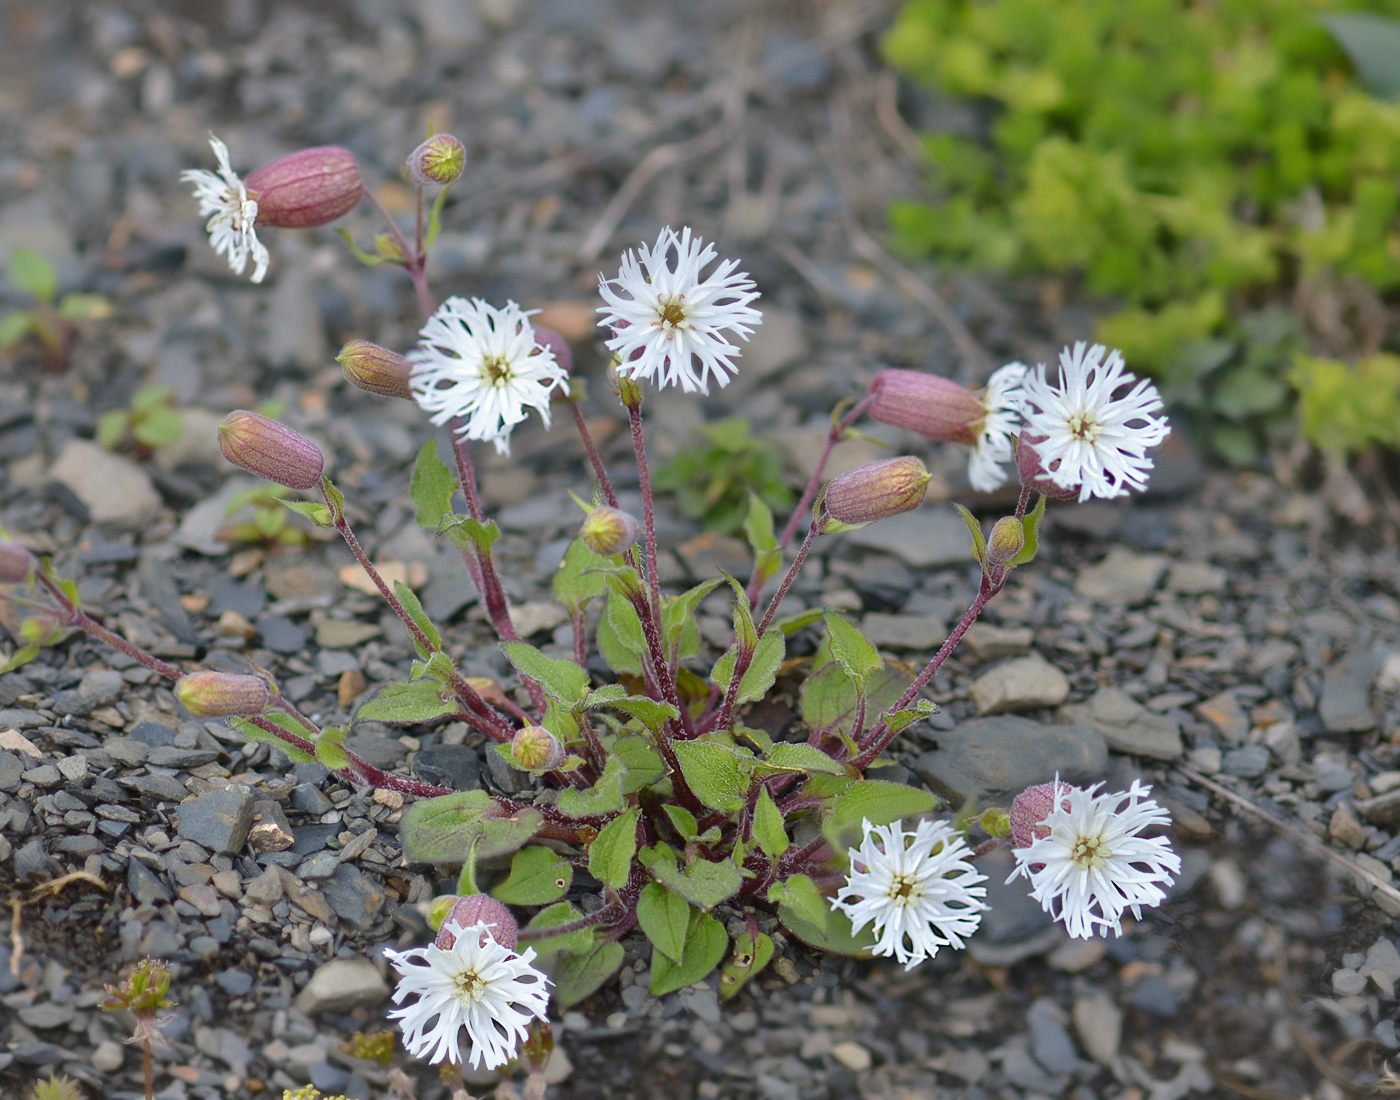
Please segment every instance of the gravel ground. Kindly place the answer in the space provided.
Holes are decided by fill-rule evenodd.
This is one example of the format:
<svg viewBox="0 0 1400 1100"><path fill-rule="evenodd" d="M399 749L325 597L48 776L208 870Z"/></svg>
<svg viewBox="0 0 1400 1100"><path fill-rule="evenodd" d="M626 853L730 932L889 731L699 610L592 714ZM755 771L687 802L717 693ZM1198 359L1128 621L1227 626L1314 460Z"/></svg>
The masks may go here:
<svg viewBox="0 0 1400 1100"><path fill-rule="evenodd" d="M392 210L407 209L396 165L430 123L465 140L471 163L434 256L436 290L525 303L572 340L579 374L601 373L591 314L595 274L664 223L689 223L742 259L764 293L765 318L734 385L705 401L666 396L647 405L657 451L671 453L702 420L741 413L805 471L822 442L828 410L885 365L938 370L972 383L1008 359L1043 360L1093 325L1057 284L1011 285L903 267L877 244L884 205L919 179L911 128L984 125L973 111L902 91L877 65L875 39L892 9L839 1L420 0L415 4L9 3L0 6L0 254L24 244L55 259L65 284L111 297L116 317L84 330L62 375L23 353L0 366L0 523L55 558L104 620L168 660L271 669L302 709L333 724L375 685L403 677L412 654L395 621L361 588L339 543L272 552L228 539L227 501L250 483L220 463L212 428L227 410L270 400L326 447L369 552L417 587L469 675L505 673L459 563L419 531L405 505L406 473L426 430L417 409L346 388L330 356L350 336L406 348L417 326L402 273L352 267L330 231L272 234L273 269L261 288L232 277L207 247L179 170L208 165L207 131L227 141L241 170L306 144L347 145ZM1400 571L1393 530L1335 530L1321 495L1263 474L1207 470L1177 432L1144 499L1051 509L1045 552L1007 590L934 683L944 711L903 738L895 773L950 797L995 803L1057 771L1071 780L1151 781L1172 810L1184 868L1171 900L1114 941L1071 942L1017 889L992 888L993 909L971 948L906 973L893 965L815 958L793 943L734 1003L720 1007L711 982L650 1002L640 957L615 987L556 1019L555 1096L624 1097L1336 1097L1373 1088L1394 1051L1400 898ZM440 890L429 868L403 865L397 831L403 796L349 788L212 723L182 717L163 681L77 636L0 680L0 893L13 920L0 950L0 1087L17 1096L35 1075L61 1069L104 1098L140 1096L139 1064L117 1021L96 1010L104 984L145 954L173 962L179 1003L157 1071L161 1098L254 1096L307 1084L359 1098L386 1095L379 1071L340 1052L345 1036L380 1022L387 988L379 946L423 942L421 903ZM793 597L846 610L894 658L920 664L975 589L961 522L939 498L969 500L990 516L1006 501L969 495L957 456L934 454L934 489L924 510L830 542ZM569 432L519 431L511 460L484 459L483 494L506 532L499 545L524 632L544 647L568 637L544 587L574 522L566 493L590 488ZM466 728L358 725L350 743L375 765L462 787L513 787ZM95 420L149 381L175 386L185 428L180 444L131 462L95 449ZM742 547L664 513L667 576L678 582L742 560ZM624 490L636 490L617 413L598 384L588 410ZM701 608L701 633L717 640L726 615L720 599ZM778 731L795 718L780 698L752 720ZM876 453L856 442L838 450L836 470ZM365 242L374 228L362 210L347 222ZM425 1071L422 1100L446 1094Z"/></svg>

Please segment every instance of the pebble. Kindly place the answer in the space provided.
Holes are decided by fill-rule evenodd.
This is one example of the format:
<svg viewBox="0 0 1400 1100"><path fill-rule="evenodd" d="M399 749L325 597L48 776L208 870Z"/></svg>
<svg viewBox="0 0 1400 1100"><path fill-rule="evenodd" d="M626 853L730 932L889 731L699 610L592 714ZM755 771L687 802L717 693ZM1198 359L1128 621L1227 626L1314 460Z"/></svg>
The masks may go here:
<svg viewBox="0 0 1400 1100"><path fill-rule="evenodd" d="M209 791L179 806L177 832L182 838L194 841L210 851L235 854L243 848L253 823L255 794L250 788L239 783L220 790Z"/></svg>
<svg viewBox="0 0 1400 1100"><path fill-rule="evenodd" d="M69 439L50 471L51 478L70 490L87 509L91 522L138 529L151 523L160 513L162 502L147 473L137 465L86 440Z"/></svg>
<svg viewBox="0 0 1400 1100"><path fill-rule="evenodd" d="M289 654L299 654L306 649L309 635L306 629L285 616L275 615L261 617L255 625L262 644L273 652Z"/></svg>
<svg viewBox="0 0 1400 1100"><path fill-rule="evenodd" d="M1243 906L1248 896L1248 882L1237 864L1226 857L1214 861L1210 866L1209 875L1220 904L1226 909L1235 910Z"/></svg>
<svg viewBox="0 0 1400 1100"><path fill-rule="evenodd" d="M1100 779L1107 764L1107 747L1102 736L1087 726L1072 724L1043 724L1019 717L1005 716L964 722L950 730L937 730L938 749L921 755L910 767L936 792L958 807L970 798L976 798L979 805L1005 805L1029 786L1050 781L1057 772L1065 782L1086 783Z"/></svg>
<svg viewBox="0 0 1400 1100"><path fill-rule="evenodd" d="M1179 1004L1177 993L1170 987L1164 978L1156 975L1149 975L1138 982L1132 989L1128 1002L1131 1006L1163 1018L1172 1018L1177 1015Z"/></svg>
<svg viewBox="0 0 1400 1100"><path fill-rule="evenodd" d="M1368 984L1368 978L1355 970L1347 968L1342 968L1333 972L1331 976L1331 983L1333 991L1339 996L1357 996L1364 992Z"/></svg>
<svg viewBox="0 0 1400 1100"><path fill-rule="evenodd" d="M109 1039L105 1039L98 1043L90 1057L90 1062L94 1068L105 1073L115 1073L123 1064L124 1054L121 1044Z"/></svg>
<svg viewBox="0 0 1400 1100"><path fill-rule="evenodd" d="M908 512L855 531L845 532L839 537L849 544L894 555L912 568L926 570L967 564L973 561L971 540L966 525L951 508L924 508ZM887 457L883 452L875 457Z"/></svg>
<svg viewBox="0 0 1400 1100"><path fill-rule="evenodd" d="M1358 851L1365 845L1365 831L1355 815L1346 805L1337 805L1330 819L1328 829L1330 837Z"/></svg>
<svg viewBox="0 0 1400 1100"><path fill-rule="evenodd" d="M1110 749L1128 754L1163 760L1177 760L1184 752L1179 721L1169 715L1154 714L1118 688L1102 688L1085 703L1065 706L1060 713L1068 719L1086 724L1100 733Z"/></svg>
<svg viewBox="0 0 1400 1100"><path fill-rule="evenodd" d="M925 614L890 614L872 611L864 616L861 623L861 630L869 641L878 647L896 650L925 650L937 648L947 637L948 627L941 617Z"/></svg>
<svg viewBox="0 0 1400 1100"><path fill-rule="evenodd" d="M1227 574L1224 569L1202 562L1177 562L1172 565L1167 575L1166 584L1169 590L1181 595L1189 595L1193 596L1219 593L1225 590L1227 582Z"/></svg>
<svg viewBox="0 0 1400 1100"><path fill-rule="evenodd" d="M978 677L970 686L970 693L980 716L1026 711L1060 704L1068 697L1070 685L1064 673L1036 653L1000 664Z"/></svg>
<svg viewBox="0 0 1400 1100"><path fill-rule="evenodd" d="M413 757L412 769L415 775L423 781L461 791L481 789L482 785L481 772L481 761L477 751L468 745L455 745L433 746L421 749Z"/></svg>
<svg viewBox="0 0 1400 1100"><path fill-rule="evenodd" d="M1088 996L1082 996L1075 999L1072 1012L1075 1027L1084 1050L1096 1062L1102 1065L1112 1064L1118 1054L1122 1037L1123 1013L1106 993L1099 992Z"/></svg>
<svg viewBox="0 0 1400 1100"><path fill-rule="evenodd" d="M366 958L337 959L321 964L294 1002L296 1009L308 1015L324 1012L348 1012L356 1008L372 1008L381 1003L389 994L389 987L374 964Z"/></svg>
<svg viewBox="0 0 1400 1100"><path fill-rule="evenodd" d="M1365 732L1376 728L1376 717L1370 705L1369 696L1372 683L1377 675L1379 664L1374 655L1366 651L1352 650L1325 671L1318 711L1325 729L1330 733L1346 733Z"/></svg>
<svg viewBox="0 0 1400 1100"><path fill-rule="evenodd" d="M376 881L369 878L357 868L342 862L332 875L324 881L321 889L326 901L336 916L361 931L368 929L378 918L385 906L387 898L384 887Z"/></svg>
<svg viewBox="0 0 1400 1100"><path fill-rule="evenodd" d="M1020 654L1029 650L1034 640L1034 633L1029 627L1013 628L1000 627L978 621L964 634L963 643L973 655L982 660L988 660Z"/></svg>
<svg viewBox="0 0 1400 1100"><path fill-rule="evenodd" d="M1042 997L1032 1003L1027 1014L1027 1022L1030 1030L1032 1055L1038 1063L1048 1071L1055 1074L1073 1074L1080 1064L1072 1040L1066 1027L1068 1020L1064 1011L1055 1001Z"/></svg>
<svg viewBox="0 0 1400 1100"><path fill-rule="evenodd" d="M871 1067L873 1062L870 1052L858 1043L848 1040L833 1045L830 1052L832 1057L841 1065L857 1073L867 1072Z"/></svg>
<svg viewBox="0 0 1400 1100"><path fill-rule="evenodd" d="M1226 741L1236 744L1240 743L1248 733L1250 726L1249 719L1243 707L1235 696L1227 692L1201 702L1197 708L1198 713L1215 727L1220 734Z"/></svg>
<svg viewBox="0 0 1400 1100"><path fill-rule="evenodd" d="M1146 602L1155 590L1167 567L1167 559L1161 555L1136 553L1116 546L1099 563L1081 570L1073 585L1075 593L1085 599L1104 604L1134 606Z"/></svg>
<svg viewBox="0 0 1400 1100"><path fill-rule="evenodd" d="M379 634L380 630L379 625L358 622L353 620L328 619L321 622L316 629L316 645L329 649L349 649L360 645Z"/></svg>
<svg viewBox="0 0 1400 1100"><path fill-rule="evenodd" d="M1223 754L1221 768L1227 774L1245 778L1256 778L1264 774L1268 768L1271 754L1265 745L1257 744L1230 750Z"/></svg>

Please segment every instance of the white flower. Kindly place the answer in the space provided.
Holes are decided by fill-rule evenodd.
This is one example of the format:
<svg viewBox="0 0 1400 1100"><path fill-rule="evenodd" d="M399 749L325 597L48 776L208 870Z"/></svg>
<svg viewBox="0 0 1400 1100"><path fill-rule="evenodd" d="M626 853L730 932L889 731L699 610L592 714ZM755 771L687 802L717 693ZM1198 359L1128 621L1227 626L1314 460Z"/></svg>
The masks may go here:
<svg viewBox="0 0 1400 1100"><path fill-rule="evenodd" d="M254 264L252 280L256 284L263 280L269 263L269 251L257 238L255 228L258 206L257 202L249 198L242 180L231 170L227 146L211 134L210 144L218 161L218 174L202 170L185 170L180 179L194 184L201 215L207 217L206 230L216 254L226 255L231 269L241 275L251 257Z"/></svg>
<svg viewBox="0 0 1400 1100"><path fill-rule="evenodd" d="M920 821L913 833L905 834L900 823L877 827L864 820L862 845L849 851L851 870L831 907L847 914L856 933L870 923L879 938L874 948L875 955L893 956L909 970L926 958L935 956L940 946L964 947L964 939L974 933L980 925L985 887L977 885L987 879L962 857L969 852L965 843L947 822Z"/></svg>
<svg viewBox="0 0 1400 1100"><path fill-rule="evenodd" d="M1171 431L1165 418L1151 415L1163 406L1155 385L1126 371L1121 353L1114 349L1104 361L1105 346L1080 343L1060 353L1061 379L1057 386L1047 382L1044 364L1023 381L1022 392L1027 431L1051 480L1065 489L1078 489L1081 502L1092 496L1112 498L1145 488L1147 475L1153 464L1145 450L1160 444ZM1116 398L1115 393L1130 386L1129 391Z"/></svg>
<svg viewBox="0 0 1400 1100"><path fill-rule="evenodd" d="M1140 906L1161 904L1181 864L1164 837L1143 837L1138 834L1150 826L1169 824L1169 815L1156 801L1144 797L1151 789L1135 780L1128 791L1093 795L1100 785L1087 789L1060 784L1056 778L1053 808L1040 820L1031 843L1013 850L1018 865L1007 881L1023 875L1031 882L1032 895L1053 918L1064 921L1072 937L1090 939L1098 927L1121 935L1121 916L1127 910L1140 919Z"/></svg>
<svg viewBox="0 0 1400 1100"><path fill-rule="evenodd" d="M1022 382L1028 369L1024 364L1017 362L1002 367L992 374L979 400L988 412L985 417L974 429L976 437L969 460L969 480L973 489L982 492L992 492L1006 480L1006 472L1001 466L1013 458L1013 441L1019 437L1022 427Z"/></svg>
<svg viewBox="0 0 1400 1100"><path fill-rule="evenodd" d="M552 390L566 388L567 375L550 348L537 342L526 312L511 300L500 310L481 300L453 297L442 304L420 332L420 346L406 355L413 365L409 384L420 407L431 414L432 424L455 422L454 429L464 439L491 441L499 454L509 454L509 438L514 426L528 418L526 408L534 408L548 428Z"/></svg>
<svg viewBox="0 0 1400 1100"><path fill-rule="evenodd" d="M536 953L531 948L518 955L495 941L489 934L489 926L483 922L459 930L450 949L431 945L399 952L386 948L385 953L402 975L392 996L397 1005L410 995L418 995L415 1003L390 1010L388 1016L401 1022L406 1049L416 1057L426 1057L432 1063L463 1061L458 1030L465 1027L471 1050L469 1060L473 1068L495 1069L511 1061L533 1018L545 1019L549 980L531 965Z"/></svg>
<svg viewBox="0 0 1400 1100"><path fill-rule="evenodd" d="M722 388L738 370L732 359L740 350L722 335L728 330L746 340L762 315L748 304L760 297L747 273L735 271L738 260L724 260L703 280L700 272L716 255L714 247L693 236L689 227L678 233L668 227L662 231L653 248L641 247L623 254L619 276L611 281L599 275L600 291L607 305L597 310L604 315L600 323L614 331L606 346L620 357L619 374L654 381L658 387L679 384L685 392L708 392L711 374Z"/></svg>

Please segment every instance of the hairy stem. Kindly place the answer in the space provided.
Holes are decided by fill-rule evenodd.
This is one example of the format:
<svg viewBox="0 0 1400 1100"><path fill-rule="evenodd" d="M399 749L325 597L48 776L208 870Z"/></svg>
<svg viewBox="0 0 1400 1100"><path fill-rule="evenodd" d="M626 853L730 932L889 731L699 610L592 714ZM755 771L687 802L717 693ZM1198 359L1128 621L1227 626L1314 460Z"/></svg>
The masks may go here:
<svg viewBox="0 0 1400 1100"><path fill-rule="evenodd" d="M599 453L577 402L570 400L569 404L575 425L580 437L582 445L605 498L610 507L618 507L617 498Z"/></svg>
<svg viewBox="0 0 1400 1100"><path fill-rule="evenodd" d="M424 269L424 256L420 247L416 248L411 245L379 198L371 188L364 186L362 192L365 199L380 213L403 258L402 265L413 282L418 307L422 320L426 321L434 312L435 304L428 286ZM419 238L421 242L421 191L419 205Z"/></svg>
<svg viewBox="0 0 1400 1100"><path fill-rule="evenodd" d="M821 454L805 489L778 541L780 549L793 539L801 517L814 499L822 478L825 466L835 445L839 442L847 429L865 410L874 398L868 394L858 402L838 421L833 423ZM756 600L757 592L750 592L751 600Z"/></svg>

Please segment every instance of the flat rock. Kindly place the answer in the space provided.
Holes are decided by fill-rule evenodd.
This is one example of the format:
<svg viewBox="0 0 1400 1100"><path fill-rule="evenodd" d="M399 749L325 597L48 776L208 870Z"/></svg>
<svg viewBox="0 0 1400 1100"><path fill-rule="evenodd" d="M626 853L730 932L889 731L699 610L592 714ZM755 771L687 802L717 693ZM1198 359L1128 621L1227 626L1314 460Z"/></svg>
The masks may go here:
<svg viewBox="0 0 1400 1100"><path fill-rule="evenodd" d="M1117 688L1103 688L1086 702L1063 707L1060 714L1068 720L1087 724L1101 734L1111 749L1128 754L1163 760L1177 760L1184 752L1179 722L1171 716L1153 713Z"/></svg>
<svg viewBox="0 0 1400 1100"><path fill-rule="evenodd" d="M1369 696L1371 686L1380 668L1380 663L1371 652L1363 650L1352 650L1325 671L1318 711L1325 729L1331 733L1368 732L1376 727L1376 717L1371 707Z"/></svg>
<svg viewBox="0 0 1400 1100"><path fill-rule="evenodd" d="M389 987L372 962L364 958L343 959L338 957L320 966L294 1002L295 1008L309 1016L328 1011L344 1013L356 1008L371 1008L381 1003L389 995Z"/></svg>
<svg viewBox="0 0 1400 1100"><path fill-rule="evenodd" d="M971 686L970 693L979 714L983 716L1024 711L1061 704L1068 696L1070 685L1064 674L1037 653L996 666L977 678Z"/></svg>
<svg viewBox="0 0 1400 1100"><path fill-rule="evenodd" d="M1102 561L1081 571L1074 584L1076 595L1100 603L1131 606L1145 602L1155 590L1169 562L1161 555L1137 553L1115 546Z"/></svg>
<svg viewBox="0 0 1400 1100"><path fill-rule="evenodd" d="M972 563L972 544L966 525L952 509L934 508L921 508L838 536L854 545L895 555L909 566L918 569L932 569Z"/></svg>
<svg viewBox="0 0 1400 1100"><path fill-rule="evenodd" d="M316 642L318 646L328 649L338 649L353 648L378 635L381 631L377 624L364 623L353 620L327 619L318 625L316 631Z"/></svg>
<svg viewBox="0 0 1400 1100"><path fill-rule="evenodd" d="M362 932L377 920L386 903L386 896L383 886L377 884L352 865L343 862L333 874L322 882L321 890L328 904L338 917Z"/></svg>
<svg viewBox="0 0 1400 1100"><path fill-rule="evenodd" d="M221 790L209 791L179 806L177 832L180 837L190 840L213 852L236 854L243 848L253 823L255 795L251 788L240 784L235 784Z"/></svg>
<svg viewBox="0 0 1400 1100"><path fill-rule="evenodd" d="M1118 1055L1122 1036L1123 1014L1107 994L1100 992L1076 998L1073 1007L1073 1020L1082 1046L1092 1059L1102 1065L1110 1065Z"/></svg>
<svg viewBox="0 0 1400 1100"><path fill-rule="evenodd" d="M1007 716L969 721L947 731L936 731L939 748L920 756L911 767L932 789L958 807L970 797L977 797L979 805L1006 804L1029 786L1050 781L1057 773L1065 782L1080 783L1099 780L1107 763L1107 747L1103 736L1088 725L1072 724L1045 725L1018 717Z"/></svg>
<svg viewBox="0 0 1400 1100"><path fill-rule="evenodd" d="M460 791L480 789L482 784L480 757L475 749L465 744L426 747L420 750L413 756L412 771L423 781Z"/></svg>
<svg viewBox="0 0 1400 1100"><path fill-rule="evenodd" d="M135 464L86 440L72 439L65 446L50 472L51 478L69 489L85 506L92 522L139 529L154 520L161 510L161 499L145 471Z"/></svg>
<svg viewBox="0 0 1400 1100"><path fill-rule="evenodd" d="M529 601L513 605L509 608L511 623L521 638L527 638L543 631L549 631L567 621L567 612L559 605L549 601Z"/></svg>
<svg viewBox="0 0 1400 1100"><path fill-rule="evenodd" d="M890 614L872 611L864 616L861 623L861 630L869 641L878 647L896 650L925 650L934 649L942 644L948 633L947 626L941 617L929 614Z"/></svg>
<svg viewBox="0 0 1400 1100"><path fill-rule="evenodd" d="M1030 649L1034 640L1034 632L1030 627L1009 628L996 626L978 621L964 634L963 643L972 654L983 661L1025 653Z"/></svg>
<svg viewBox="0 0 1400 1100"><path fill-rule="evenodd" d="M1202 562L1174 562L1167 576L1166 584L1169 590L1181 595L1199 595L1223 592L1227 583L1227 574L1224 569Z"/></svg>

